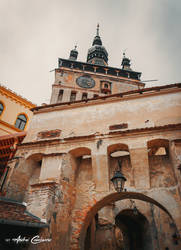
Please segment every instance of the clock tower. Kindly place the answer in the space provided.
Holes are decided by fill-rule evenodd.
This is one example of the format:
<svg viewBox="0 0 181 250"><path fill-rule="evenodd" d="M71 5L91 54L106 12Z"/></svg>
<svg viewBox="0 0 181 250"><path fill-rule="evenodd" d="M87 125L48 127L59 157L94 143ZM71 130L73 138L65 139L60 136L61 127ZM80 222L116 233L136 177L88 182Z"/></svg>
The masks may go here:
<svg viewBox="0 0 181 250"><path fill-rule="evenodd" d="M102 44L101 38L99 34L99 25L97 25L97 29L96 34L93 40L92 45L88 51L87 56L87 62L82 62L77 60L78 54L77 47L76 47L70 51L69 59L58 58L58 68L55 69L55 81L52 87L51 104L65 102L73 102L93 98L97 98L100 96L115 94L128 91L144 88L144 83L142 83L140 79L142 73L134 71L130 68L130 59L124 56L123 57L120 68L112 67L108 66L108 52Z"/></svg>

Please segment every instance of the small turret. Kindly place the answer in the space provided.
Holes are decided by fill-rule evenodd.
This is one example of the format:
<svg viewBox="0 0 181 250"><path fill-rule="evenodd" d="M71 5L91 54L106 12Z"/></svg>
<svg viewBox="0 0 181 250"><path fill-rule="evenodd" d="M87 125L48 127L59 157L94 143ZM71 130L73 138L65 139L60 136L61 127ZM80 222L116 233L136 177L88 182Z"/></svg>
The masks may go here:
<svg viewBox="0 0 181 250"><path fill-rule="evenodd" d="M131 67L129 66L131 66L130 62L131 60L129 58L125 57L125 53L123 53L123 57L121 65L122 65L122 69L125 70L127 70L132 71Z"/></svg>
<svg viewBox="0 0 181 250"><path fill-rule="evenodd" d="M70 51L69 61L70 60L76 61L78 56L77 46L76 44L75 48Z"/></svg>

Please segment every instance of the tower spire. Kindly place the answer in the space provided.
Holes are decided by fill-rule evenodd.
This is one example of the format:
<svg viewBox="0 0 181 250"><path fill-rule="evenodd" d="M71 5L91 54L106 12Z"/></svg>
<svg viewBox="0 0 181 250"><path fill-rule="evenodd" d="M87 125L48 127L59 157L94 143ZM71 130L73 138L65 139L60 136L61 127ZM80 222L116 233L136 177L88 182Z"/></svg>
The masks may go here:
<svg viewBox="0 0 181 250"><path fill-rule="evenodd" d="M97 25L97 31L96 36L99 36L99 22Z"/></svg>
<svg viewBox="0 0 181 250"><path fill-rule="evenodd" d="M106 66L108 61L108 54L105 48L102 44L101 37L99 35L99 23L97 24L96 35L93 40L92 47L88 50L87 61L88 63L95 64L99 65Z"/></svg>

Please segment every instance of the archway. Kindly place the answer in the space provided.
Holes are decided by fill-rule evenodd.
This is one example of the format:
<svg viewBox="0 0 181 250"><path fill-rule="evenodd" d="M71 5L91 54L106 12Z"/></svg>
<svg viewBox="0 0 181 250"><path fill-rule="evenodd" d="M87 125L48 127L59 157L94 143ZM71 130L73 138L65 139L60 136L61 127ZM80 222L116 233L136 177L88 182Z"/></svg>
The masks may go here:
<svg viewBox="0 0 181 250"><path fill-rule="evenodd" d="M151 205L149 206L154 205L159 208L167 214L171 221L175 224L171 215L167 209L165 207L155 200L141 193L131 192L124 192L120 193L117 193L111 194L98 201L87 213L84 219L84 221L79 237L79 248L82 250L88 249L89 248L85 248L85 244L86 234L89 230L89 234L91 232L92 228L91 224L93 220L93 218L95 218L94 223L96 222L96 218L98 211L109 204L119 201L127 199L133 199L143 201L150 204ZM125 227L126 227L130 230L131 227L139 227L139 231L137 235L136 236L140 237L142 242L146 237L147 236L143 235L143 234L145 226L147 222L144 216L139 214L138 218L135 218L131 215L133 212L126 211L117 217L119 223L121 217L122 218L125 217L129 219L129 224L127 224L123 223ZM136 237L134 236L133 235L133 231L132 231L128 233L131 234L130 239ZM130 246L126 249L133 250L135 246L130 245L132 246ZM140 242L139 240L136 244L137 244L137 248L135 249L139 249L140 245L139 246ZM175 232L177 232L177 229L175 225L174 227L175 227ZM141 224L137 221L141 220ZM122 220L125 222L125 219ZM140 248L141 249L146 249L144 248ZM117 248L113 248L111 249L115 249ZM150 249L152 249L151 246Z"/></svg>

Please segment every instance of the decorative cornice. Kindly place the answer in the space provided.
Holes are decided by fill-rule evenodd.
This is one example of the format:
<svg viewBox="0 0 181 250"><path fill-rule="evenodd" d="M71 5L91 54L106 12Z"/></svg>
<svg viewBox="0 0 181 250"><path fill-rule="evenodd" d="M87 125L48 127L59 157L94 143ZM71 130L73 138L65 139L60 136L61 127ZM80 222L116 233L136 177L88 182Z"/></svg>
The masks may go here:
<svg viewBox="0 0 181 250"><path fill-rule="evenodd" d="M82 70L75 68L68 68L62 67L60 68L56 68L55 71L56 73L67 72L71 72L84 74L88 74L97 78L104 79L102 78L109 79L111 81L115 81L123 83L132 84L140 87L144 87L145 85L146 84L140 81L140 80L129 78L124 77L120 76L104 74L99 72L92 71ZM96 66L92 64L92 67L95 68L96 68ZM105 69L106 71L106 68Z"/></svg>
<svg viewBox="0 0 181 250"><path fill-rule="evenodd" d="M140 135L145 133L165 131L176 130L180 130L181 128L181 123L177 123L179 124L171 124L160 126L151 127L141 128L131 129L127 130L111 131L109 133L101 134L92 134L85 136L78 136L70 137L59 139L45 140L29 142L22 143L18 145L19 147L35 145L44 145L49 144L49 145L53 143L54 144L65 143L70 141L71 142L77 140L87 140L98 139L99 137L108 136L114 136L119 135L123 136L135 134L139 134Z"/></svg>
<svg viewBox="0 0 181 250"><path fill-rule="evenodd" d="M73 69L86 70L89 72L91 72L94 67L95 67L99 68L99 72L101 72L106 75L112 75L112 76L117 74L118 77L130 78L134 80L139 80L140 82L141 72L132 71L108 66L106 65L97 65L90 63L86 62L74 61L67 59L59 58L59 68L69 68Z"/></svg>
<svg viewBox="0 0 181 250"><path fill-rule="evenodd" d="M2 120L0 120L0 124L1 124L11 129L12 129L17 132L22 132L22 130L21 130L18 128L17 128L14 126Z"/></svg>
<svg viewBox="0 0 181 250"><path fill-rule="evenodd" d="M36 107L37 106L23 97L19 95L11 90L7 88L1 84L0 85L0 90L2 95L6 96L6 97L11 99L16 102L19 103L25 107L29 109L32 108Z"/></svg>

